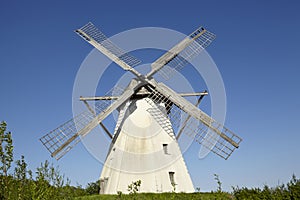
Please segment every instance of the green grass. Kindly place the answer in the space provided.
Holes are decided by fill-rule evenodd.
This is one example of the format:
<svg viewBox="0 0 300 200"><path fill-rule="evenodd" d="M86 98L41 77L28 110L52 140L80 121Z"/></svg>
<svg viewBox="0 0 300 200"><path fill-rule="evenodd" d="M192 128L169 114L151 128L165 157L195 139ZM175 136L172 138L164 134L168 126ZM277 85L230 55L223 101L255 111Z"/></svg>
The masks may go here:
<svg viewBox="0 0 300 200"><path fill-rule="evenodd" d="M172 199L177 200L230 200L234 199L231 194L225 193L163 193L159 194L151 193L141 193L139 194L133 194L125 195L127 194L117 195L93 195L89 196L77 197L76 200L120 200L129 200L133 199L140 200L168 200Z"/></svg>

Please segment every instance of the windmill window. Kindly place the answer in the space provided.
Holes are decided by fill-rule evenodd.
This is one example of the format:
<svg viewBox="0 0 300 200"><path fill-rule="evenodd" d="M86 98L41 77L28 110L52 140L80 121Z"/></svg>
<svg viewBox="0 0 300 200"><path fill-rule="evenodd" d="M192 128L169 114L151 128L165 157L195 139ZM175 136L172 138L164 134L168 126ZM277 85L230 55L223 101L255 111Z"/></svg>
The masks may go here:
<svg viewBox="0 0 300 200"><path fill-rule="evenodd" d="M175 185L175 181L174 176L175 172L170 171L169 174L169 178L172 186Z"/></svg>
<svg viewBox="0 0 300 200"><path fill-rule="evenodd" d="M168 144L163 144L163 148L164 154L168 154Z"/></svg>

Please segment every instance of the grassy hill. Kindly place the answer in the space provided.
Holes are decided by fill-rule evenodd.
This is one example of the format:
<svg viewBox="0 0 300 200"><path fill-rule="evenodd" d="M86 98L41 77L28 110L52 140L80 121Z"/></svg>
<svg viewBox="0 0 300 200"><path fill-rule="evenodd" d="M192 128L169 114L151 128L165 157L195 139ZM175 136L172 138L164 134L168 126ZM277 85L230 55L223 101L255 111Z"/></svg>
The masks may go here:
<svg viewBox="0 0 300 200"><path fill-rule="evenodd" d="M123 194L119 195L97 195L78 197L74 199L79 200L120 200L130 200L134 199L139 200L168 200L172 199L177 200L230 200L235 199L231 194L225 193L173 193L163 193L159 194L149 193L142 193L138 194L131 194L127 195Z"/></svg>

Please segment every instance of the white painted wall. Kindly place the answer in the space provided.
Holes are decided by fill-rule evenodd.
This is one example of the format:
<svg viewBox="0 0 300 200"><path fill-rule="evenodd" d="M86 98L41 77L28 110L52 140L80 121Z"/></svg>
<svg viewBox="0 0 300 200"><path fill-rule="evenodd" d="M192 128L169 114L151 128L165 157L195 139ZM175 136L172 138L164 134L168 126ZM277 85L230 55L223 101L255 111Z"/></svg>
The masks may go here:
<svg viewBox="0 0 300 200"><path fill-rule="evenodd" d="M107 184L104 190L104 194L116 194L118 190L128 194L128 185L137 180L141 180L140 192L170 192L174 190L170 180L169 172L174 172L175 192L194 192L194 188L179 147L173 132L171 135L166 132L162 128L149 113L147 109L152 107L146 102L150 99L141 99L136 101L128 102L120 112L119 118L117 124L112 145L110 149L104 166L101 175L100 179L108 178ZM166 155L163 149L163 144L167 144L168 153ZM171 123L168 119L165 123Z"/></svg>

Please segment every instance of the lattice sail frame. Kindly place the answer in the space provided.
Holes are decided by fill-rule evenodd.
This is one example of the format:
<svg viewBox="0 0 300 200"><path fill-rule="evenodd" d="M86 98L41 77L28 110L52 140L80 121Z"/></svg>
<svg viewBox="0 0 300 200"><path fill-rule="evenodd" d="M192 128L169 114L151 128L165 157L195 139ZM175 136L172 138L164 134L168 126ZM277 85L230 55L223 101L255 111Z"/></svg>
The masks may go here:
<svg viewBox="0 0 300 200"><path fill-rule="evenodd" d="M164 130L167 134L175 140L176 139L174 133L173 135L174 131L172 124L173 123L169 120L167 115L162 113L164 110L166 113L166 110L164 106L162 105L158 105L149 99L146 99L146 100L152 107L153 108L148 108L147 110L155 120Z"/></svg>
<svg viewBox="0 0 300 200"><path fill-rule="evenodd" d="M225 139L212 130L200 121L191 116L187 113L182 110L178 107L168 98L160 93L154 89L150 88L151 92L148 96L147 102L153 107L147 110L153 117L162 127L167 133L174 130L173 128L171 131L172 125L180 125L186 135L193 138L193 139L204 147L218 155L226 160L227 160L236 148L231 142ZM222 134L224 134L238 145L242 140L241 138L225 127L220 124L219 126L223 128ZM217 123L213 119L212 123ZM169 122L171 122L171 127L169 126ZM156 106L160 104L162 106Z"/></svg>
<svg viewBox="0 0 300 200"><path fill-rule="evenodd" d="M141 63L141 61L128 53L116 45L109 39L95 26L90 22L85 25L76 31L78 34L86 40L89 41L92 39L101 45L107 50L111 53L115 55L116 57L124 62L128 65L132 67L133 67Z"/></svg>
<svg viewBox="0 0 300 200"><path fill-rule="evenodd" d="M179 53L170 51L166 53L169 54L175 54L168 61L163 64L164 66L158 72L163 78L167 80L171 78L175 73L175 72L180 70L185 66L194 58L202 52L205 48L209 46L216 37L216 35L208 31L202 27L200 27L191 34L182 43L186 43L186 47L181 51Z"/></svg>
<svg viewBox="0 0 300 200"><path fill-rule="evenodd" d="M79 114L73 118L47 134L40 138L40 140L50 153L54 157L58 160L73 148L81 139L77 134L81 130L92 121L95 117L97 115L107 108L114 100L103 100L101 101L96 101L94 105L90 105L92 106L94 112L87 110ZM116 86L109 91L105 96L113 96L111 95L119 96L123 93L124 89L120 86ZM63 144L71 138L75 138L74 140L55 155L53 155ZM79 136L84 137L86 134Z"/></svg>

